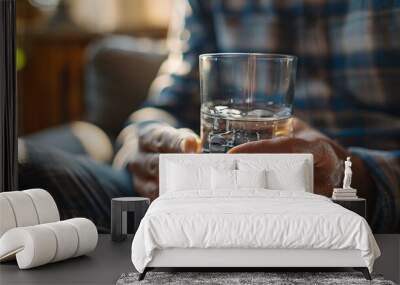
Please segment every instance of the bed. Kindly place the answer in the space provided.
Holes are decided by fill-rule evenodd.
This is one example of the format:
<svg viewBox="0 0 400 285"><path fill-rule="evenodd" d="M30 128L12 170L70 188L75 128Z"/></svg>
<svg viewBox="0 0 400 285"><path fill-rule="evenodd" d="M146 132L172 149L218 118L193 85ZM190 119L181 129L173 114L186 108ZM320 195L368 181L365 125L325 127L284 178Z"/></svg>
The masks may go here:
<svg viewBox="0 0 400 285"><path fill-rule="evenodd" d="M364 218L334 203L328 198L313 193L313 157L309 154L165 154L160 156L159 174L160 178L160 196L151 204L136 233L132 245L132 261L136 269L141 273L138 279L143 279L147 271L154 268L213 267L257 268L284 267L351 267L362 271L366 278L370 280L374 261L381 254L370 229Z"/></svg>

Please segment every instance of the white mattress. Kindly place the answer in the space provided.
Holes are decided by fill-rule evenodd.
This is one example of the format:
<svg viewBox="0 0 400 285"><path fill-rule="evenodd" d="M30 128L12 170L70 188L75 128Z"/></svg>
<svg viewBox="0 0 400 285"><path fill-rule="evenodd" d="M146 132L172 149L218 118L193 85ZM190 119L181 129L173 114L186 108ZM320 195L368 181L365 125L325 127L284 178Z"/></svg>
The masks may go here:
<svg viewBox="0 0 400 285"><path fill-rule="evenodd" d="M219 197L205 195L200 197L197 192L187 191L178 193L174 192L165 194L154 201L142 221L134 238L132 246L132 261L137 271L142 272L153 258L156 249L182 248L225 248L270 249L335 249L359 250L366 266L372 271L374 260L381 254L366 220L354 213L332 202L326 197L305 192L279 191L250 189L246 191L236 191L229 194L224 193Z"/></svg>

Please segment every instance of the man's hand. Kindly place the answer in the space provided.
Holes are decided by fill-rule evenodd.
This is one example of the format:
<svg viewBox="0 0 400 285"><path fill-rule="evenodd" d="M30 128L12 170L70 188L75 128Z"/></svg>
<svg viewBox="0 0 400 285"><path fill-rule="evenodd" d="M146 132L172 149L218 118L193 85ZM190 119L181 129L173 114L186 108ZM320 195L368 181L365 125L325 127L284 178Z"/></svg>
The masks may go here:
<svg viewBox="0 0 400 285"><path fill-rule="evenodd" d="M133 176L134 190L142 196L147 197L153 200L158 197L159 191L158 186L159 176L158 172L159 156L160 153L194 153L200 151L200 139L194 132L189 129L177 129L165 124L152 124L145 127L139 131L138 141L138 145L132 159L128 164L128 168L131 172Z"/></svg>
<svg viewBox="0 0 400 285"><path fill-rule="evenodd" d="M333 188L341 185L343 176L343 160L350 155L347 150L332 140L297 118L293 118L293 137L279 137L272 139L246 143L232 148L228 153L312 153L314 158L314 193L327 196L331 196ZM368 188L373 185L361 159L352 155L353 169L353 178L352 187L358 188L360 195L366 197L370 193Z"/></svg>

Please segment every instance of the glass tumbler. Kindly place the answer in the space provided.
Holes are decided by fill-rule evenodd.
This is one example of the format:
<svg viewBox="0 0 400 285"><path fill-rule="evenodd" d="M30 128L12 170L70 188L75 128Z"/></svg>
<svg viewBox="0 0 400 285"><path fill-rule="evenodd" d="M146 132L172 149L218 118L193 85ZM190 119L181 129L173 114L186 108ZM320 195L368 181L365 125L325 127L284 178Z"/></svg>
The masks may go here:
<svg viewBox="0 0 400 285"><path fill-rule="evenodd" d="M200 66L201 120L201 129L202 151L208 153L224 153L234 146L252 141L274 138L280 136L292 136L292 126L291 121L297 62L297 57L289 55L249 53L217 53L200 55Z"/></svg>

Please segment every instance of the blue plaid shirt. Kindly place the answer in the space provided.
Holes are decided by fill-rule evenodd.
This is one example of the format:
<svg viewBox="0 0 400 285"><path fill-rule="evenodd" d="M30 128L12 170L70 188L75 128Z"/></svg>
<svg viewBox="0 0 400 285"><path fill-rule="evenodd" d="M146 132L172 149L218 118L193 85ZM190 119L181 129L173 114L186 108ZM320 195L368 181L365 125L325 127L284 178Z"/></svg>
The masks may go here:
<svg viewBox="0 0 400 285"><path fill-rule="evenodd" d="M377 186L376 191L377 197L374 216L370 219L375 232L400 231L400 1L377 0L363 1L357 0L307 1L235 0L195 1L184 1L175 9L168 42L170 53L151 89L149 104L167 111L174 115L182 126L198 130L200 103L198 73L198 56L203 53L226 52L256 52L293 54L298 56L298 72L294 105L294 114L337 141L362 158L372 174Z"/></svg>

